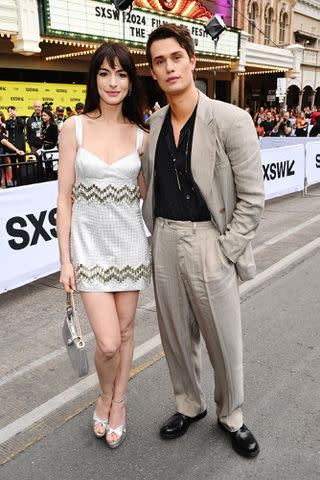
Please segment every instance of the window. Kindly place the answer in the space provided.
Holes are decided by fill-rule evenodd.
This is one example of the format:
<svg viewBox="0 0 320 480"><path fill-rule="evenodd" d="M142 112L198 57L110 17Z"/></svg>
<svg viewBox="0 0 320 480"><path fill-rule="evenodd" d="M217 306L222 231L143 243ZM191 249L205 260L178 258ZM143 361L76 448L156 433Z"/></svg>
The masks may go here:
<svg viewBox="0 0 320 480"><path fill-rule="evenodd" d="M265 45L269 45L270 44L272 29L273 13L273 9L271 8L267 8L265 14L265 36L264 43Z"/></svg>
<svg viewBox="0 0 320 480"><path fill-rule="evenodd" d="M249 40L250 42L254 42L255 41L256 21L256 20L258 16L258 6L256 2L252 2L249 6L248 15L249 20L248 25Z"/></svg>
<svg viewBox="0 0 320 480"><path fill-rule="evenodd" d="M280 24L279 39L279 43L285 44L284 43L286 42L286 26L288 23L288 17L287 13L283 12L280 17Z"/></svg>

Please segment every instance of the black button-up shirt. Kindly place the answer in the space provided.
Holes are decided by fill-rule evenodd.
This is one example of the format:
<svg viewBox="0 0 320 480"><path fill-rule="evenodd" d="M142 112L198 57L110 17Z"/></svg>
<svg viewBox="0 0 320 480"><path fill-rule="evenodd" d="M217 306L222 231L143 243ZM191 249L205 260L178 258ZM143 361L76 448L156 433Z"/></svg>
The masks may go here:
<svg viewBox="0 0 320 480"><path fill-rule="evenodd" d="M173 129L171 121L171 111L169 109L163 124L157 143L155 158L155 217L162 217L168 219L182 221L206 221L210 220L210 213L204 200L193 178L191 170L191 153L193 136L196 113L197 106L193 113L180 132L178 147L175 144Z"/></svg>

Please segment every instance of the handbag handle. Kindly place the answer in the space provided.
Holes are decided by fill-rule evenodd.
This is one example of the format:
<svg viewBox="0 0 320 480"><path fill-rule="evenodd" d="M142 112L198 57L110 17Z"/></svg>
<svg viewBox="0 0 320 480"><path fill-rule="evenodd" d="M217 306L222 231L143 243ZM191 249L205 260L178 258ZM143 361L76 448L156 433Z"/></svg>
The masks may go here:
<svg viewBox="0 0 320 480"><path fill-rule="evenodd" d="M74 319L77 332L77 337L78 335L79 340L83 341L83 337L80 322L80 320L77 309L75 303L73 290L72 292L68 292L66 295L66 307L67 315L73 314Z"/></svg>

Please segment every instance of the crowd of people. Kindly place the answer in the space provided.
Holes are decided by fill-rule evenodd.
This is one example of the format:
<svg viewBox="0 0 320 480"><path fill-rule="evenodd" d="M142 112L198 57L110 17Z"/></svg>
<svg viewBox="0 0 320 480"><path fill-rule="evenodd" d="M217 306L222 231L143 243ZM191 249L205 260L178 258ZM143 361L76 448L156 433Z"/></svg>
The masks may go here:
<svg viewBox="0 0 320 480"><path fill-rule="evenodd" d="M320 106L315 106L311 108L307 105L300 111L295 107L288 110L282 110L273 107L269 108L261 106L258 111L253 114L247 106L246 110L252 115L257 134L259 138L268 136L277 137L288 137L292 136L301 137L316 137L320 135Z"/></svg>
<svg viewBox="0 0 320 480"><path fill-rule="evenodd" d="M79 102L75 106L75 111L70 107L57 106L54 110L51 104L43 104L38 100L33 103L33 112L26 122L23 117L18 115L17 109L14 105L7 108L7 120L4 112L0 110L0 164L8 164L24 161L24 155L28 146L31 153L41 156L42 152L58 148L59 134L63 124L66 119L74 115L79 115L83 112L84 104ZM13 187L15 182L14 173L11 167L7 167L2 173L1 186ZM16 153L16 156L6 156L6 154Z"/></svg>
<svg viewBox="0 0 320 480"><path fill-rule="evenodd" d="M43 104L39 101L35 101L33 107L33 113L27 120L19 116L15 106L8 106L7 111L7 120L4 112L0 110L0 156L0 164L9 164L24 160L23 156L26 150L26 143L29 147L30 152L39 155L44 151L58 148L59 135L63 124L67 118L83 113L84 105L80 102L76 104L74 110L70 107L58 106L54 109L52 104ZM315 137L320 136L320 106L309 107L305 106L300 112L297 107L286 110L275 107L261 106L255 113L248 107L244 108L253 118L257 134L259 138L270 136L275 137L288 137L292 136L301 137ZM6 168L6 172L2 172L1 185L2 187L15 185L11 168ZM153 113L161 109L160 104L156 101L152 108L146 108L143 113L143 118L146 123ZM18 157L10 157L4 155L8 153L16 153Z"/></svg>

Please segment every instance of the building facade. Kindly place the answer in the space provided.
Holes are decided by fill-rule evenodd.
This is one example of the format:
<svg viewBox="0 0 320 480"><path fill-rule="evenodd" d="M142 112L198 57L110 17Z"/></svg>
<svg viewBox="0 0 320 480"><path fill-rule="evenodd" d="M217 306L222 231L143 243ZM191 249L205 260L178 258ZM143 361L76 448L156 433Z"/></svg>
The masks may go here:
<svg viewBox="0 0 320 480"><path fill-rule="evenodd" d="M295 77L299 74L300 68L299 60L300 50L291 45L292 29L292 21L294 12L295 0L243 0L237 2L238 13L236 17L237 27L247 34L247 39L245 64L247 68L241 75L239 83L240 104L249 106L253 109L257 109L261 105L275 106L285 99L277 96L277 88L278 78L286 78ZM265 65L265 73L256 68L254 73L248 67L252 65Z"/></svg>
<svg viewBox="0 0 320 480"><path fill-rule="evenodd" d="M165 0L136 0L132 11L118 12L110 0L0 0L0 111L7 104L14 104L20 99L22 105L28 104L27 109L32 109L32 98L39 94L40 100L49 100L65 106L84 99L86 74L92 53L105 40L124 41L132 51L148 97L149 106L157 100L163 105L165 99L151 78L145 55L145 46L149 32L164 22L174 22L188 27L195 41L197 58L196 78L198 86L210 96L242 106L250 105L253 109L262 104L275 105L280 102L276 94L277 78L286 78L289 88L288 99L293 88L299 88L298 97L308 87L313 88L308 102L315 102L318 94L318 72L312 84L310 71L315 72L319 63L318 46L318 20L308 27L310 17L316 18L315 6L320 0L216 0L175 0L170 2ZM220 37L216 45L204 31L205 24L215 12L222 15L228 28ZM308 15L299 13L299 4L314 4ZM306 21L301 27L298 15ZM15 82L15 85L3 86L7 82ZM301 62L315 62L310 70L310 64ZM13 92L8 98L8 90ZM30 83L37 84L33 88Z"/></svg>
<svg viewBox="0 0 320 480"><path fill-rule="evenodd" d="M297 0L293 12L291 42L296 44L299 51L300 62L301 66L300 73L294 78L288 78L288 83L287 102L289 106L297 106L300 108L306 106L320 106L320 0Z"/></svg>
<svg viewBox="0 0 320 480"><path fill-rule="evenodd" d="M173 2L162 0L136 0L132 11L118 12L110 0L0 0L0 79L2 91L0 95L0 111L7 105L20 103L22 108L32 109L33 100L30 90L42 100L49 101L54 96L53 102L66 106L70 102L77 103L81 94L76 87L77 83L84 86L91 55L104 40L125 41L134 55L139 74L143 80L150 106L157 100L163 105L165 100L151 77L145 55L145 47L149 32L166 21L188 26L195 42L198 61L197 66L197 85L212 98L217 90L221 99L230 101L230 89L231 79L230 64L240 58L240 32L230 26L222 35L216 47L211 39L204 31L204 26L212 14L205 5L196 0L177 0ZM223 11L229 14L231 23L230 6ZM22 112L19 106L19 113L25 115L29 112ZM68 93L74 84L72 95ZM216 2L210 2L211 8ZM37 84L34 88L30 83ZM30 106L25 107L26 101Z"/></svg>

